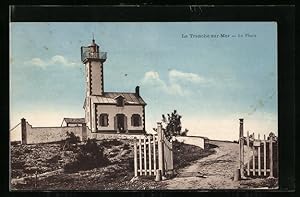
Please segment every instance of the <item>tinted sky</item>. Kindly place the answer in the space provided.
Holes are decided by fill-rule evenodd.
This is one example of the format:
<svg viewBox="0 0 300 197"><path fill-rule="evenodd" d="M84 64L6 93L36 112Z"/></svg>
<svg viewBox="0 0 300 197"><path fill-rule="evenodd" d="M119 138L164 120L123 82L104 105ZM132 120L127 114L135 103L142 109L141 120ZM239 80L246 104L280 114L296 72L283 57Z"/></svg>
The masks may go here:
<svg viewBox="0 0 300 197"><path fill-rule="evenodd" d="M245 129L251 132L264 134L271 131L277 133L277 28L276 23L268 22L210 22L168 23L112 23L11 23L10 73L11 85L10 99L11 127L19 122L23 116L34 126L59 126L64 117L84 117L83 105L85 88L84 77L84 67L80 60L80 47L90 44L93 34L101 50L108 52L108 58L104 65L104 91L118 91L133 92L136 85L141 87L141 94L146 103L146 128L149 132L161 118L161 114L166 114L175 109L182 115L183 128L190 129L190 135L206 136L212 139L236 139L238 135L239 118L245 118ZM190 34L201 35L205 34L210 37L192 38ZM220 34L230 35L226 38ZM210 35L220 35L217 38Z"/></svg>

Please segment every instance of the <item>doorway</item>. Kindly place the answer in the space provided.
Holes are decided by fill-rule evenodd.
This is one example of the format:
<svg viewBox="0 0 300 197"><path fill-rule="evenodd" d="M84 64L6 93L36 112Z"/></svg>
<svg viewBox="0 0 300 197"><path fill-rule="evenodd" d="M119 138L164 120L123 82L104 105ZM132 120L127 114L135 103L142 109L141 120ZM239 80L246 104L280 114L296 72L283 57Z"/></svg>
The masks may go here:
<svg viewBox="0 0 300 197"><path fill-rule="evenodd" d="M117 114L116 117L116 124L117 128L116 129L121 133L123 133L127 130L126 117L124 114Z"/></svg>

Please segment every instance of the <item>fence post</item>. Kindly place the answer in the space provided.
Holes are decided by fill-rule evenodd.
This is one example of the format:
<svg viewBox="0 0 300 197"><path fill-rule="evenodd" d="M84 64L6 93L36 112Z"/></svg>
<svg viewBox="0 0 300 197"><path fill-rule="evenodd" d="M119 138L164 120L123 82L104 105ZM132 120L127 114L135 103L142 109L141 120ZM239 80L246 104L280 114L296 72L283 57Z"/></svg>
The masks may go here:
<svg viewBox="0 0 300 197"><path fill-rule="evenodd" d="M87 139L87 132L86 123L83 123L82 126L82 141L86 141Z"/></svg>
<svg viewBox="0 0 300 197"><path fill-rule="evenodd" d="M247 142L247 147L249 147L250 143L249 135L249 131L247 131L247 140L246 138Z"/></svg>
<svg viewBox="0 0 300 197"><path fill-rule="evenodd" d="M270 166L270 177L273 177L273 137L271 134L269 141L269 152Z"/></svg>
<svg viewBox="0 0 300 197"><path fill-rule="evenodd" d="M146 143L147 137L145 136L143 141L144 153L144 167L145 173L143 174L147 175L147 156L146 147Z"/></svg>
<svg viewBox="0 0 300 197"><path fill-rule="evenodd" d="M266 159L267 155L266 148L266 138L264 134L264 139L263 143L264 147L264 176L268 175L267 174L267 168Z"/></svg>
<svg viewBox="0 0 300 197"><path fill-rule="evenodd" d="M148 136L148 148L149 156L148 154L149 164L149 175L153 174L152 173L152 167L151 162L152 158L151 153L151 138L152 137Z"/></svg>
<svg viewBox="0 0 300 197"><path fill-rule="evenodd" d="M26 120L27 119L23 118L21 120L21 131L22 139L21 144L27 144L27 131L26 128L27 130L26 125Z"/></svg>
<svg viewBox="0 0 300 197"><path fill-rule="evenodd" d="M171 173L172 177L174 174L174 170L173 157L173 141L171 141L171 153L170 157L172 166L171 165L172 169L172 175Z"/></svg>
<svg viewBox="0 0 300 197"><path fill-rule="evenodd" d="M156 165L157 167L156 158L156 137L153 133L153 163L154 175L156 175L156 169L157 171Z"/></svg>
<svg viewBox="0 0 300 197"><path fill-rule="evenodd" d="M140 171L140 175L142 175L142 168L143 170L142 165L142 150L141 145L142 147L141 139L141 135L139 138L139 161Z"/></svg>
<svg viewBox="0 0 300 197"><path fill-rule="evenodd" d="M258 174L260 177L261 173L261 152L260 154L261 150L261 148L262 147L258 146ZM260 144L261 143L260 138L260 134L258 134L258 139Z"/></svg>
<svg viewBox="0 0 300 197"><path fill-rule="evenodd" d="M134 175L135 177L138 176L138 170L137 167L138 169L137 162L137 139L138 138L134 137Z"/></svg>
<svg viewBox="0 0 300 197"><path fill-rule="evenodd" d="M162 136L163 138L162 129L162 123L160 122L158 122L157 125L158 142L158 152L159 166L159 170L161 170L161 174L163 177L164 173L164 165L163 148L163 141Z"/></svg>
<svg viewBox="0 0 300 197"><path fill-rule="evenodd" d="M251 159L247 158L248 159L247 166L247 174L249 177L250 173L250 160ZM250 145L249 132L250 131L247 131L247 146L249 152Z"/></svg>
<svg viewBox="0 0 300 197"><path fill-rule="evenodd" d="M244 141L243 137L244 139L243 130L243 119L239 119L240 121L240 131L239 136L240 152L240 165L241 177L244 177Z"/></svg>
<svg viewBox="0 0 300 197"><path fill-rule="evenodd" d="M252 167L253 171L253 177L255 174L255 162L256 164L255 159L255 150L256 152L255 147L253 144L253 160L252 166L253 165ZM255 139L255 135L253 132L253 142L254 144Z"/></svg>

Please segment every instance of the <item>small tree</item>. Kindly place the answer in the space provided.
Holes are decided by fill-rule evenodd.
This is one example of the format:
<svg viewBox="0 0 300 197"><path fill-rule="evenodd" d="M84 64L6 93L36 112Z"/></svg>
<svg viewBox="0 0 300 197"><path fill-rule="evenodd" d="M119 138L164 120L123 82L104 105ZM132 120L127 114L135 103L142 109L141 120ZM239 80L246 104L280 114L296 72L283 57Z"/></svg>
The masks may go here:
<svg viewBox="0 0 300 197"><path fill-rule="evenodd" d="M177 110L174 110L171 114L167 114L167 118L163 113L162 117L162 121L165 125L165 127L163 130L164 133L167 139L169 140L173 137L171 136L178 136L178 135L182 136L186 136L188 129L186 129L183 131L182 132L181 120L182 116L177 113Z"/></svg>

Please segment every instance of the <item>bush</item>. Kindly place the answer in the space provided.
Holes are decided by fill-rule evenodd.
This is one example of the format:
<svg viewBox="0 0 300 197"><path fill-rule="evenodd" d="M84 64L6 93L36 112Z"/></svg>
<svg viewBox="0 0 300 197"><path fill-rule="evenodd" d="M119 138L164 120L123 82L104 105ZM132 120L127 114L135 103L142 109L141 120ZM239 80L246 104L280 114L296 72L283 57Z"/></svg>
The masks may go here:
<svg viewBox="0 0 300 197"><path fill-rule="evenodd" d="M67 137L65 141L70 144L78 144L76 143L80 142L80 137L77 136L72 132L69 133L67 130Z"/></svg>
<svg viewBox="0 0 300 197"><path fill-rule="evenodd" d="M92 140L88 139L86 143L80 147L79 153L78 153L74 162L69 163L64 166L64 170L67 172L75 172L81 170L87 170L92 169L97 167L101 167L107 165L110 161L105 157L103 153L104 149L103 146L97 144L95 139Z"/></svg>
<svg viewBox="0 0 300 197"><path fill-rule="evenodd" d="M77 136L72 132L69 133L67 130L66 136L67 134L67 138L64 141L64 143L62 147L62 150L69 150L73 151L77 149L77 145L79 141L80 143L80 137Z"/></svg>

